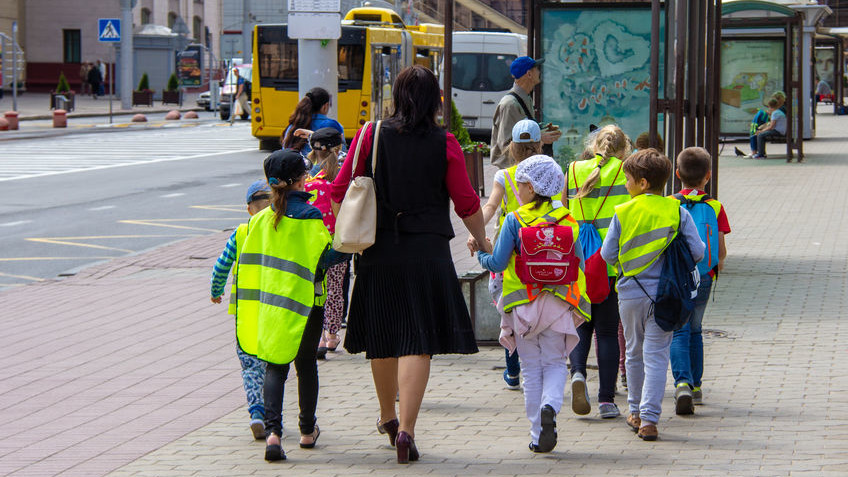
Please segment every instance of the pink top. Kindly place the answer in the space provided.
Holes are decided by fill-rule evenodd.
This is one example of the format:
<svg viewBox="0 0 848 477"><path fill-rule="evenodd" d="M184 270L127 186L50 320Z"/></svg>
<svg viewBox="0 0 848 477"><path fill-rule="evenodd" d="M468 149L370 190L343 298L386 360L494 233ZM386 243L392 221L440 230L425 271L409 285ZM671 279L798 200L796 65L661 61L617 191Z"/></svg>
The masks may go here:
<svg viewBox="0 0 848 477"><path fill-rule="evenodd" d="M447 133L446 149L447 169L445 176L445 181L450 197L454 204L454 209L459 217L466 218L477 212L480 208L480 200L471 185L465 165L464 155L458 141L451 133ZM354 152L350 152L331 186L331 197L334 202L341 203L348 188L351 178L351 171ZM361 147L359 159L354 178L364 174L366 161L364 160L371 152L371 145L373 141L373 131L370 127L364 134L364 142ZM348 149L350 151L355 151L363 129L361 128L356 134Z"/></svg>
<svg viewBox="0 0 848 477"><path fill-rule="evenodd" d="M321 211L324 224L331 235L334 233L336 219L332 211L330 200L330 196L332 183L324 179L322 171L319 175L308 180L305 185L305 191L311 194L312 198L307 202Z"/></svg>

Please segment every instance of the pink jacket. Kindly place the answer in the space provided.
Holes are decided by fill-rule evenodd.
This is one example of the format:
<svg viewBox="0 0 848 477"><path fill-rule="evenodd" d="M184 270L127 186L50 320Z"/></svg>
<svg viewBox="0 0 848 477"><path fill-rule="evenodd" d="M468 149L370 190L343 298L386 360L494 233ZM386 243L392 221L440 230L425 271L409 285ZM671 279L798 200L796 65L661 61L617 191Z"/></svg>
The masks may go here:
<svg viewBox="0 0 848 477"><path fill-rule="evenodd" d="M554 295L544 291L538 298L529 303L515 307L510 313L503 313L502 299L498 304L498 309L501 315L501 329L499 341L511 354L516 350L515 335L521 335L526 339L530 339L548 329L561 333L566 343L566 354L570 353L579 341L575 323L579 324L585 321L582 315L574 311L572 306Z"/></svg>

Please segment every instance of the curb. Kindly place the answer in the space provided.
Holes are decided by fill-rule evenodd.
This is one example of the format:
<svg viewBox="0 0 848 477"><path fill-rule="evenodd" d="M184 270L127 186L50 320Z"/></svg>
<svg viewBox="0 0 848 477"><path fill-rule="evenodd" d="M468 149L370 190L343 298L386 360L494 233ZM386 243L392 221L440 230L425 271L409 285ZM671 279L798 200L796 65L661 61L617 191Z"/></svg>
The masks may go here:
<svg viewBox="0 0 848 477"><path fill-rule="evenodd" d="M120 123L99 126L93 125L82 125L65 128L50 128L46 127L42 129L25 131L18 130L9 134L0 133L0 142L27 139L47 138L81 134L134 131L141 130L155 130L169 128L186 128L204 125L220 123L217 119L201 119L197 120L189 119L190 120L170 121L160 121L144 123ZM221 123L222 127L230 123Z"/></svg>
<svg viewBox="0 0 848 477"><path fill-rule="evenodd" d="M113 111L112 116L122 116L138 114L152 114L167 113L176 108L170 108L166 109L155 109L134 111L136 110L126 111L122 110L118 112ZM108 113L105 114L101 112L85 112L81 113L71 113L67 114L67 119L79 118L102 117L109 117ZM53 116L51 112L50 114L41 115L19 116L19 121L46 120L51 120ZM201 107L193 107L191 108L178 108L179 112L196 111L205 111L205 109Z"/></svg>

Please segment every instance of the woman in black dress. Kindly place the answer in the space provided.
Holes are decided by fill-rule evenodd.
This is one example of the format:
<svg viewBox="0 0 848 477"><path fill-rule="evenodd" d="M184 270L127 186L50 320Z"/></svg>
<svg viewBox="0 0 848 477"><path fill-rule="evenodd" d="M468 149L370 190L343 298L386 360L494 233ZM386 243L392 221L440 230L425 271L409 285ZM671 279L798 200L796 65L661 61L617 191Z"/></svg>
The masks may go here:
<svg viewBox="0 0 848 477"><path fill-rule="evenodd" d="M450 200L469 231L488 251L492 247L486 240L479 199L469 182L461 149L455 138L436 123L436 115L441 105L439 83L432 71L420 66L413 66L402 70L394 84L392 113L380 129L375 179L377 199L377 232L375 244L365 251L358 261L344 347L351 353L365 352L371 367L381 411L377 426L397 448L398 463L406 463L419 457L414 441L416 420L428 380L431 355L453 353L468 354L478 352L470 319L453 264L449 242L454 235L449 214ZM371 173L371 152L376 124L359 130L349 148L355 150L357 141L363 140L359 163L353 177ZM351 180L351 160L347 160L333 184L332 199L337 209ZM399 419L394 407L397 393L399 397Z"/></svg>

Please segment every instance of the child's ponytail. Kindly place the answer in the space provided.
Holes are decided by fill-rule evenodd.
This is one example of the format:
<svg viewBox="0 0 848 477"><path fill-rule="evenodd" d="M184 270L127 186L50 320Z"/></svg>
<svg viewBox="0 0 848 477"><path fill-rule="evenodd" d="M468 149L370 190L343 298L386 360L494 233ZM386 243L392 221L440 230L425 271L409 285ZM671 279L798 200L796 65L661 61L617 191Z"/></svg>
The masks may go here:
<svg viewBox="0 0 848 477"><path fill-rule="evenodd" d="M608 162L610 158L615 157L624 160L630 153L630 142L628 138L620 128L614 125L608 125L597 132L592 149L596 156L600 156L601 159L598 165L590 174L573 199L580 199L590 194L600 179L601 170Z"/></svg>
<svg viewBox="0 0 848 477"><path fill-rule="evenodd" d="M270 185L271 191L271 204L275 214L274 227L275 231L280 221L285 214L287 205L287 194L290 188L289 184L278 183Z"/></svg>

